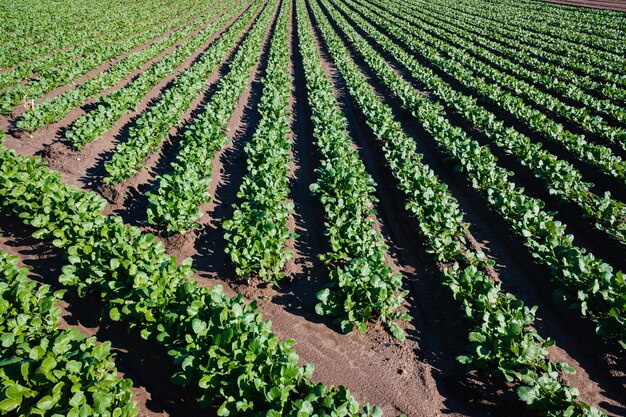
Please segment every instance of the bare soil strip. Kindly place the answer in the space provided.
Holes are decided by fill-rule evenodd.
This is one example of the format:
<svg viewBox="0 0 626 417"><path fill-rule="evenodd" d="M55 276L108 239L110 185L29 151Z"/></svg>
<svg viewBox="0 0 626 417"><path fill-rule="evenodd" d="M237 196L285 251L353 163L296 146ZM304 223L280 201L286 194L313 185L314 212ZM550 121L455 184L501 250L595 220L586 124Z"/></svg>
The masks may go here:
<svg viewBox="0 0 626 417"><path fill-rule="evenodd" d="M579 7L598 9L618 11L621 12L626 12L626 2L622 0L541 0L546 2Z"/></svg>

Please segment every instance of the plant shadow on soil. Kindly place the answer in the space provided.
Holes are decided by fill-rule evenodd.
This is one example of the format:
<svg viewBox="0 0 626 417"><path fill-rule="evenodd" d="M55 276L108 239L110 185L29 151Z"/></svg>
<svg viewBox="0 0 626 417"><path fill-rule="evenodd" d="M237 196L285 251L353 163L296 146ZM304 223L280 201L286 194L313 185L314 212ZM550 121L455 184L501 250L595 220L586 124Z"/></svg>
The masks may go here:
<svg viewBox="0 0 626 417"><path fill-rule="evenodd" d="M134 388L138 389L134 397L140 409L140 415L156 416L165 414L172 417L186 417L190 415L217 415L215 409L204 410L200 408L197 399L200 393L194 388L175 385L170 379L176 369L165 348L152 341L142 339L137 330L130 330L122 324L101 316L106 306L95 293L81 298L75 288L61 285L57 278L61 273L61 269L66 263L62 251L45 242L34 239L31 235L34 229L21 226L20 220L13 216L7 217L3 215L0 219L0 230L5 238L4 246L13 254L19 255L24 265L30 268L29 278L42 283L50 285L53 290L65 289L62 306L62 316L67 325L75 327L88 336L96 336L101 343L106 340L111 342L117 368L126 377L132 379Z"/></svg>
<svg viewBox="0 0 626 417"><path fill-rule="evenodd" d="M196 254L193 258L194 265L199 271L200 276L213 278L217 277L234 285L243 284L245 281L236 276L234 265L228 260L225 252L226 242L222 225L225 221L231 219L235 209L235 204L241 202L237 194L247 171L245 149L245 144L250 142L261 118L258 107L262 96L262 84L260 75L265 73L268 57L269 41L274 33L276 22L274 18L263 42L260 60L254 69L251 87L240 97L236 107L227 124L227 131L231 132L231 143L216 153L213 174L218 173L220 178L212 178L212 186L209 192L212 198L203 214L205 218L195 232L197 237L194 243ZM279 9L277 8L274 13L275 18ZM211 274L203 273L203 271L211 271Z"/></svg>
<svg viewBox="0 0 626 417"><path fill-rule="evenodd" d="M468 219L472 225L471 229L488 238L485 242L490 245L496 260L505 260L506 267L499 264L497 271L503 283L503 289L511 292L526 302L527 305L540 305L540 310L535 325L540 334L547 335L556 340L557 344L567 352L572 352L572 357L580 363L580 368L589 374L588 378L600 387L599 392L605 397L620 403L624 401L624 364L623 351L616 347L607 345L598 338L591 322L570 309L565 304L555 305L550 296L555 287L551 284L547 269L535 261L519 240L511 236L509 228L501 218L484 206L482 197L467 185L465 179L448 164L433 163L432 157L439 154L431 144L424 146L432 140L409 112L402 109L402 103L384 86L378 81L359 55L355 60L373 85L374 89L392 109L395 116L409 136L429 139L418 142L418 147L425 146L424 152L425 160L451 187L455 195L460 196L461 208L467 209ZM599 405L619 416L624 413L625 409L600 400ZM374 49L390 62L396 62L375 45ZM593 245L584 236L583 247ZM623 258L616 265L623 266ZM362 29L356 29L367 38ZM575 236L580 237L580 232L578 228ZM403 71L397 71L403 75L407 74ZM343 18L351 19L342 13ZM597 357L603 355L602 359Z"/></svg>

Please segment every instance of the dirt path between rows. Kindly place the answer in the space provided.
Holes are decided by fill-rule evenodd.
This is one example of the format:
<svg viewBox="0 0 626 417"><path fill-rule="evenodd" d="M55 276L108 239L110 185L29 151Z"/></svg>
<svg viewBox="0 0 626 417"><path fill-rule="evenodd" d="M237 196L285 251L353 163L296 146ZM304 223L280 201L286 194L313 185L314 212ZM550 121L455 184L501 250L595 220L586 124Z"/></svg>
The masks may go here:
<svg viewBox="0 0 626 417"><path fill-rule="evenodd" d="M598 9L618 11L621 12L626 12L626 1L622 0L541 0L545 2L579 7Z"/></svg>

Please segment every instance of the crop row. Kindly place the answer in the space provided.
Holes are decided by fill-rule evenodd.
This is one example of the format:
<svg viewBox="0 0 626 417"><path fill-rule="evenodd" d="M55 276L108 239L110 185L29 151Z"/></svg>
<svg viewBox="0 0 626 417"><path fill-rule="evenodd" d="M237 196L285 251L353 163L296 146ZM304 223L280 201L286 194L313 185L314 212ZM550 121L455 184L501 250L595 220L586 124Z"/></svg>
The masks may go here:
<svg viewBox="0 0 626 417"><path fill-rule="evenodd" d="M605 69L606 65L597 62L593 55L580 54L576 56L569 56L567 48L561 45L558 39L552 39L549 44L541 43L533 36L521 28L515 28L500 24L496 22L465 13L461 10L457 10L453 4L446 3L442 4L438 2L437 4L423 4L423 8L417 9L409 4L408 13L413 17L419 17L423 11L428 12L429 10L453 23L461 23L469 27L486 33L495 39L501 39L512 47L544 61L558 67L564 67L579 74L581 79L589 78L599 81L591 84L601 87L606 96L624 102L626 98L626 78L618 68ZM585 83L577 85L586 88ZM392 0L393 4L399 4L394 0Z"/></svg>
<svg viewBox="0 0 626 417"><path fill-rule="evenodd" d="M609 37L620 39L626 34L624 27L626 20L621 12L592 8L574 7L546 2L537 2L533 0L505 0L506 4L520 7L525 11L532 11L537 12L539 17L544 18L554 18L550 21L557 21L561 24L569 24L571 28L576 27L585 29L594 33L602 33ZM600 25L604 27L597 27Z"/></svg>
<svg viewBox="0 0 626 417"><path fill-rule="evenodd" d="M454 8L472 17L479 17L499 26L510 28L511 31L524 30L529 37L534 38L534 42L539 46L570 57L587 57L591 63L608 70L613 70L620 74L620 69L623 65L620 57L626 51L624 43L610 39L598 38L588 34L554 28L554 26L540 20L533 21L524 20L524 17L513 14L507 14L507 7L499 8L485 2L471 3L461 1L455 3ZM447 0L441 0L447 5ZM478 3L482 7L477 7Z"/></svg>
<svg viewBox="0 0 626 417"><path fill-rule="evenodd" d="M504 28L496 29L479 24L462 14L442 8L435 10L422 9L419 14L404 4L393 2L399 10L405 12L397 17L406 17L412 20L422 16L430 22L434 22L441 27L454 28L455 33L458 31L465 34L473 40L489 42L488 46L493 50L498 50L503 47L507 48L507 54L518 57L517 61L530 66L535 72L561 80L566 81L568 85L574 85L580 89L602 98L610 98L626 102L626 90L604 80L597 81L590 75L589 71L595 73L596 68L581 61L568 60L564 64L562 55L545 51L536 47L518 42L515 34L510 34Z"/></svg>
<svg viewBox="0 0 626 417"><path fill-rule="evenodd" d="M379 80L396 95L447 155L451 158L471 183L472 187L483 193L487 200L509 225L515 234L521 238L536 260L549 267L552 278L563 291L562 297L570 301L573 307L592 319L597 325L597 333L603 337L614 339L626 347L626 288L621 272L614 273L611 266L573 244L573 237L565 233L566 225L555 220L553 215L543 210L544 202L528 196L510 180L508 171L498 166L495 158L489 149L471 138L460 128L452 125L442 110L441 105L415 91L413 86L396 73L370 45L352 29L350 37L356 50L363 58ZM337 24L344 30L349 30L349 25L340 18Z"/></svg>
<svg viewBox="0 0 626 417"><path fill-rule="evenodd" d="M532 83L538 88L561 96L564 102L575 101L580 105L572 116L582 125L588 125L588 130L601 132L611 126L602 127L603 119L595 116L593 112L608 116L620 123L626 123L626 109L619 107L606 98L598 98L586 92L582 86L589 87L595 84L595 94L602 96L603 84L594 82L587 78L583 81L578 81L575 74L536 58L523 51L517 50L500 38L484 29L472 28L457 21L450 22L434 13L422 12L418 20L407 13L401 13L402 5L393 10L387 9L388 15L401 19L422 30L426 37L442 40L452 45L456 45L483 62ZM378 1L366 2L360 1L363 6L376 5L383 8L385 3ZM490 38L499 39L498 43Z"/></svg>
<svg viewBox="0 0 626 417"><path fill-rule="evenodd" d="M542 77L537 73L525 69L522 65L514 63L485 51L475 45L476 36L470 41L461 41L457 35L445 35L441 29L430 29L430 32L436 33L442 39L438 39L417 27L423 20L413 19L407 16L403 16L406 24L400 19L394 19L395 26L405 29L411 27L411 38L419 38L421 42L426 42L445 54L446 58L463 65L463 72L470 77L480 76L484 79L470 84L463 84L476 91L481 96L487 94L502 97L514 96L523 98L538 108L576 125L581 129L587 132L601 137L626 149L626 130L621 127L610 126L602 117L592 115L586 107L577 107L570 105L551 95L544 92L545 87L542 79L552 85L553 77ZM592 107L609 109L616 118L626 122L626 110L620 108L605 100L598 100L593 97L582 94L584 102ZM536 87L518 78L519 74L527 78L535 80L539 79L539 85ZM496 69L494 65L514 71L515 76L507 74ZM475 55L481 57L486 64L467 53L471 51ZM454 47L452 43L457 43L461 47Z"/></svg>
<svg viewBox="0 0 626 417"><path fill-rule="evenodd" d="M5 68L55 52L73 47L77 41L91 39L98 36L102 36L102 29L126 26L125 22L120 19L120 14L125 11L131 15L145 9L146 5L138 2L123 8L121 4L114 5L108 4L106 8L93 2L80 9L68 4L52 4L52 2L41 2L36 5L44 10L36 10L32 4L23 3L17 6L14 1L10 7L4 8L1 12L3 16L0 38L3 48L0 54L0 68ZM88 20L86 10L90 10ZM54 13L49 12L54 7Z"/></svg>
<svg viewBox="0 0 626 417"><path fill-rule="evenodd" d="M529 138L511 127L507 128L495 115L479 105L475 99L455 90L430 70L421 64L407 51L394 43L390 38L379 31L370 23L355 13L351 13L352 19L360 27L388 53L395 57L410 74L431 92L449 108L453 110L470 125L479 127L484 134L525 166L532 170L536 177L545 182L550 193L580 206L585 214L593 220L595 226L620 242L626 245L626 209L621 202L611 199L610 194L600 197L591 192L587 183L583 182L581 173L571 165L543 149L541 143L535 143ZM388 15L384 19L379 16L385 12L382 8L369 11L355 5L352 8L385 29L386 32L403 41L410 51L424 51L422 56L434 57L439 63L445 59L430 51L424 42L412 35L407 26ZM474 76L452 60L445 60L448 67L454 69L457 80L469 88L484 90L498 90L494 86ZM345 14L347 8L341 7Z"/></svg>
<svg viewBox="0 0 626 417"><path fill-rule="evenodd" d="M110 341L97 345L95 337L87 338L74 328L60 329L60 309L57 305L64 291L51 292L49 286L30 281L27 277L27 269L17 267L18 257L9 257L6 252L0 250L0 385L0 415L10 414L21 417L36 415L63 415L69 417L107 415L122 417L133 417L137 415L137 406L132 400L132 381L119 378L110 351Z"/></svg>
<svg viewBox="0 0 626 417"><path fill-rule="evenodd" d="M213 9L211 14L207 14L190 23L186 24L182 29L173 32L149 46L124 58L93 78L82 83L78 87L46 101L23 113L17 123L18 127L32 132L48 124L59 121L74 108L80 105L88 99L99 94L108 88L112 87L121 81L131 73L181 40L186 38L215 17L214 13L218 14L223 10L214 7L213 1L207 5ZM224 7L230 3L222 3Z"/></svg>
<svg viewBox="0 0 626 417"><path fill-rule="evenodd" d="M87 144L97 139L104 133L111 129L114 123L125 114L136 108L147 93L161 80L173 72L198 49L210 41L215 34L234 17L241 12L241 8L234 7L200 32L195 36L184 43L145 70L141 75L126 85L100 98L95 104L94 109L75 120L71 127L65 132L65 136L75 149L81 149ZM223 6L228 6L232 2L226 2ZM207 54L214 47L210 47L206 52ZM215 43L220 42L219 38Z"/></svg>
<svg viewBox="0 0 626 417"><path fill-rule="evenodd" d="M558 144L581 161L593 166L607 175L613 176L626 184L626 164L622 158L615 154L607 147L587 141L584 135L571 133L561 125L526 103L516 94L511 94L504 91L499 86L484 79L474 74L455 59L460 56L456 53L452 59L439 54L435 48L429 46L419 37L413 35L409 25L400 23L401 26L388 27L386 31L408 43L409 50L441 70L472 90L473 93L492 104L503 109L515 119L534 132L547 140ZM461 58L464 64L471 65L475 60ZM449 46L440 41L440 48L450 50ZM511 84L517 81L513 79L501 82ZM524 88L516 84L511 85L518 90ZM390 21L397 22L396 18L388 17Z"/></svg>
<svg viewBox="0 0 626 417"><path fill-rule="evenodd" d="M624 19L619 17L619 13L608 11L601 11L598 9L585 10L585 8L568 8L552 5L545 7L539 3L532 1L512 1L506 0L501 3L509 9L512 13L519 13L523 11L533 18L541 19L542 22L552 25L554 27L564 28L572 32L584 33L611 39L623 42L623 37L626 33L623 27Z"/></svg>
<svg viewBox="0 0 626 417"><path fill-rule="evenodd" d="M249 12L245 14L245 19L240 19L236 25L223 35L192 65L176 78L171 87L165 91L151 107L137 119L135 124L129 131L129 137L126 141L116 146L112 158L104 164L108 175L104 182L111 183L119 183L135 175L144 165L144 159L157 149L168 134L170 129L180 122L185 112L191 104L192 100L209 87L208 78L225 58L237 39L238 35L247 21Z"/></svg>
<svg viewBox="0 0 626 417"><path fill-rule="evenodd" d="M406 135L394 118L391 108L380 101L328 22L317 4L311 3L317 26L336 65L346 82L347 90L365 116L366 122L382 144L386 161L407 201L405 208L417 218L421 231L438 260L444 262L444 285L450 288L472 327L469 339L468 353L457 358L471 369L482 369L489 373L496 373L517 386L517 394L530 407L548 416L577 415L602 416L598 411L577 400L578 390L559 383L559 373L573 371L568 365L549 361L546 349L554 342L540 338L532 324L536 308L529 309L519 300L504 291L485 274L484 269L493 264L484 254L467 247L465 237L468 229L458 205L447 188L427 165L422 162L422 155L417 152L414 140Z"/></svg>
<svg viewBox="0 0 626 417"><path fill-rule="evenodd" d="M109 60L114 59L153 39L166 33L187 20L186 16L175 18L181 12L175 7L172 11L165 13L158 17L156 25L153 21L138 23L119 33L125 37L119 42L108 45L104 44L90 51L89 55L81 57L80 59L72 60L57 68L52 68L39 74L36 78L23 85L18 85L0 92L0 114L10 114L15 106L25 101L34 101L55 88L69 83Z"/></svg>
<svg viewBox="0 0 626 417"><path fill-rule="evenodd" d="M42 34L44 27L49 27L51 35L55 35L59 29L60 23L60 19L56 19L55 16L49 13L49 9L52 4L52 1L43 1L30 6L24 2L15 2L10 6L7 4L0 5L0 10L6 18L0 21L0 44L4 45L13 46L12 42L19 41L25 42L15 44L16 47L31 45L31 40L22 38L31 36L34 41L41 41L43 37ZM66 28L72 28L82 29L81 23L85 17L85 11L72 8L68 5L64 5L59 8L59 12L67 12L67 24ZM94 6L94 17L101 18L100 13L103 11Z"/></svg>
<svg viewBox="0 0 626 417"><path fill-rule="evenodd" d="M248 172L244 177L238 193L241 203L235 205L232 218L223 223L227 245L225 249L240 276L249 277L254 274L265 281L276 281L284 276L284 264L293 256L293 252L287 250L286 243L289 238L296 237L289 229L287 225L293 205L287 202L290 189L288 177L291 145L289 137L290 129L289 101L291 96L292 79L289 72L289 31L291 8L291 1L283 1L270 44L266 73L262 80L262 95L258 108L261 118L250 142L245 145ZM218 125L220 120L216 118L225 106L212 101L213 118ZM248 65L233 64L235 69L241 66L247 69ZM254 55L250 52L251 63L255 62ZM222 91L231 89L222 88L218 94Z"/></svg>
<svg viewBox="0 0 626 417"><path fill-rule="evenodd" d="M329 242L329 249L319 257L330 268L330 285L317 294L319 302L315 309L318 314L332 316L344 332L350 332L355 326L365 333L367 321L375 319L382 321L396 338L404 339L404 333L395 321L409 319L399 309L407 292L400 292L402 277L387 265L385 259L387 248L380 233L376 231L374 220L375 184L353 146L347 130L347 123L340 110L333 92L333 85L324 72L303 4L299 2L297 7L299 45L306 82L308 101L312 113L313 131L316 146L322 156L321 167L316 169L317 181L309 187L319 198L326 212L325 233Z"/></svg>
<svg viewBox="0 0 626 417"><path fill-rule="evenodd" d="M623 38L623 30L615 30L604 24L605 22L619 24L619 19L614 19L607 14L601 19L593 19L593 24L588 18L589 14L577 19L563 19L563 15L555 10L551 13L535 13L532 9L520 8L520 5L504 1L500 10L504 12L514 25L523 28L529 26L524 24L520 11L528 9L527 15L531 20L530 29L535 32L566 40L575 44L584 45L593 50L606 51L608 56L614 57L626 53L626 43ZM472 6L480 8L484 3L493 13L497 10L488 2L480 1ZM467 4L466 0L462 1Z"/></svg>
<svg viewBox="0 0 626 417"><path fill-rule="evenodd" d="M146 23L153 25L159 21L159 13L165 13L168 9L159 9L155 11L148 10L133 19L124 20L114 19L109 25L102 28L102 33L95 37L86 39L82 42L78 42L71 47L39 57L35 57L0 73L0 88L12 87L20 83L27 82L39 74L57 70L67 63L81 58L108 45L124 40L130 30L133 30L132 34L136 33L131 26L141 24L143 28ZM186 14L192 10L187 10L183 7L177 11L181 16ZM74 36L81 37L86 36L79 32Z"/></svg>
<svg viewBox="0 0 626 417"><path fill-rule="evenodd" d="M183 232L194 226L197 219L201 217L200 205L210 201L208 190L211 181L212 165L216 153L227 144L226 125L241 95L249 85L250 72L259 59L263 39L270 26L277 1L265 5L258 18L253 24L229 65L230 71L220 79L216 92L205 106L201 108L200 113L185 130L176 159L173 163L171 172L157 178L158 190L149 194L148 223L159 226L165 226L169 232ZM225 39L214 55L215 62L219 62L237 39L240 29L232 32L230 39Z"/></svg>
<svg viewBox="0 0 626 417"><path fill-rule="evenodd" d="M104 303L104 313L112 319L126 324L146 339L159 344L172 356L176 371L172 376L175 383L199 390L201 405L217 407L217 415L293 417L340 415L344 416L379 417L383 414L379 408L367 406L361 411L359 405L344 387L328 387L311 381L313 365L299 366L293 340L280 341L271 331L269 322L263 321L255 302L247 303L240 294L231 299L225 295L220 285L210 289L195 284L189 259L179 265L152 235L142 234L138 228L124 225L120 217L101 215L106 202L96 194L81 191L62 183L60 175L51 171L37 158L26 158L6 148L0 151L0 211L17 215L26 225L36 228L33 237L50 241L66 253L69 264L64 267L60 281L66 285L77 287L80 294L92 293L98 295Z"/></svg>

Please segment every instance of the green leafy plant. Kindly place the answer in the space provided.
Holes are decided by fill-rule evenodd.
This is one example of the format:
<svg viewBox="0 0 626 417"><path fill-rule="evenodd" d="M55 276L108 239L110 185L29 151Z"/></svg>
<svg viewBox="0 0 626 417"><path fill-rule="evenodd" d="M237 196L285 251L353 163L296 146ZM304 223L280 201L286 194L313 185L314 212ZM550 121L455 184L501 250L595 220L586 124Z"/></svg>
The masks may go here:
<svg viewBox="0 0 626 417"><path fill-rule="evenodd" d="M506 293L484 273L485 268L494 264L482 254L465 245L466 226L463 221L463 214L449 192L429 168L421 162L422 157L416 152L414 141L406 135L395 120L391 109L380 101L360 71L317 3L310 3L323 41L346 82L348 92L366 117L367 123L382 143L386 159L401 189L407 197L406 208L416 216L422 232L428 239L439 260L444 261L444 284L451 289L456 300L461 304L464 315L473 326L469 338L468 354L458 358L470 368L498 374L509 382L517 385L518 396L530 407L547 416L575 415L580 416L602 416L602 413L577 399L578 391L559 382L559 372L572 372L571 368L565 364L555 363L548 359L546 349L553 343L540 337L533 325L535 308L530 309L510 294ZM371 50L364 55L377 74L390 74L382 71L389 66ZM433 107L424 112L427 116L431 127L448 122L438 115L440 107L425 99ZM342 30L347 30L346 22L338 17L328 2L321 1ZM465 149L460 154L469 161L480 161L471 150ZM353 35L351 41L362 54L366 45ZM451 141L459 136L458 130L444 137ZM413 92L412 88L403 90Z"/></svg>
<svg viewBox="0 0 626 417"><path fill-rule="evenodd" d="M151 234L142 234L138 228L124 225L121 218L101 216L105 201L96 194L83 192L62 183L59 174L51 172L39 159L19 156L14 151L0 148L0 211L17 215L28 225L35 228L34 238L51 240L55 246L66 251L69 264L64 267L60 280L63 284L77 287L79 294L91 293L98 294L105 304L105 313L113 320L118 320L139 331L142 337L160 343L173 357L176 370L172 381L185 386L193 386L201 390L201 404L216 406L218 415L252 416L262 414L275 416L330 415L334 413L346 416L381 416L380 409L367 405L362 409L344 387L328 387L310 380L313 368L310 364L300 368L292 340L280 341L257 311L256 303L246 303L241 295L231 298L225 296L219 285L211 289L199 286L191 277L191 263L188 259L178 266L175 258L168 255L161 244Z"/></svg>
<svg viewBox="0 0 626 417"><path fill-rule="evenodd" d="M347 123L338 107L331 83L323 69L308 22L304 4L297 2L298 32L305 76L308 101L312 114L315 144L323 158L320 168L316 169L317 181L310 187L312 192L318 196L326 212L325 233L329 242L329 250L319 256L330 269L330 285L317 294L319 302L315 309L318 314L331 316L344 332L349 332L356 328L365 333L369 321L380 320L395 337L402 340L406 336L397 321L408 320L409 316L400 309L407 292L401 291L402 277L391 269L385 262L386 245L374 226L374 190L375 184L358 155L347 132Z"/></svg>
<svg viewBox="0 0 626 417"><path fill-rule="evenodd" d="M130 129L128 140L117 145L111 159L104 164L108 174L104 182L111 184L119 183L131 177L144 167L144 159L152 152L156 151L162 142L169 134L170 129L180 122L184 113L189 107L196 96L209 87L207 79L232 48L238 34L244 29L247 22L260 5L255 1L256 7L249 8L228 31L224 34L203 53L201 57L176 78L171 88L161 95L156 103L138 118L135 125ZM170 180L166 184L175 187L175 180ZM189 185L185 185L181 191L188 191ZM191 193L187 193L187 197L191 197ZM184 148L180 153L185 153Z"/></svg>
<svg viewBox="0 0 626 417"><path fill-rule="evenodd" d="M535 258L549 267L554 281L561 290L561 296L571 302L573 307L592 319L597 324L597 332L600 336L615 340L623 346L626 342L626 286L621 272L614 273L610 266L573 244L573 238L565 233L565 225L555 220L553 215L543 210L544 202L528 196L509 179L510 173L497 165L496 159L487 146L482 146L459 127L453 125L446 117L441 106L415 91L407 81L390 68L384 59L361 37L351 30L344 19L333 13L348 33L356 48L383 83L402 100L404 105L433 137L440 147L450 156L471 182L471 186L482 192L487 200L503 217L517 235L521 237ZM430 70L419 65L407 57L415 75L437 79ZM404 53L398 49L393 49L398 54Z"/></svg>
<svg viewBox="0 0 626 417"><path fill-rule="evenodd" d="M132 400L132 381L118 378L108 342L97 344L95 338L87 338L75 329L59 330L60 308L56 306L62 295L62 291L52 293L48 287L28 280L26 268L17 268L18 257L10 257L5 251L0 251L0 384L0 414L22 416L43 415L90 416L104 416L135 417L138 412L136 405Z"/></svg>
<svg viewBox="0 0 626 417"><path fill-rule="evenodd" d="M152 19L145 19L155 11L148 9L144 12L148 14L136 16L135 24L130 25L120 32L113 33L113 39L121 37L120 41L108 44L105 38L86 51L75 50L73 56L63 58L63 65L52 67L42 71L32 80L24 84L19 84L4 90L0 92L0 114L10 114L15 106L26 100L37 100L55 88L71 82L91 70L96 68L111 59L115 59L120 55L126 53L156 37L160 36L187 20L183 11L182 17L174 18L181 14L181 10L175 7L169 8L162 6L161 14L152 15Z"/></svg>
<svg viewBox="0 0 626 417"><path fill-rule="evenodd" d="M284 265L294 254L285 247L287 239L298 237L290 231L287 225L293 205L286 201L289 193L289 182L288 178L291 146L288 136L290 130L288 113L292 81L289 71L289 53L288 44L290 3L283 3L272 37L265 77L263 79L263 91L259 108L261 119L251 141L245 145L248 172L244 177L237 196L243 201L236 205L232 218L223 224L227 245L226 250L239 275L249 277L254 274L264 281L276 281L284 277ZM256 61L253 53L244 53L244 57L250 57L247 65L235 64L234 68L244 70L244 77ZM222 80L225 90L236 90L227 88L228 75ZM229 109L226 105L216 106L215 109Z"/></svg>
<svg viewBox="0 0 626 417"><path fill-rule="evenodd" d="M124 58L96 76L82 83L78 87L37 105L23 113L17 123L18 127L32 132L48 124L56 122L62 119L74 108L80 105L88 99L119 83L132 72L191 34L206 24L225 9L232 5L228 1L217 8L210 4L207 13L201 12L199 17L184 25L182 29L173 31L140 51L135 52ZM174 24L179 23L189 16L184 16L179 20L175 20Z"/></svg>
<svg viewBox="0 0 626 417"><path fill-rule="evenodd" d="M223 148L229 141L225 131L228 120L240 96L246 88L250 70L257 60L262 38L270 24L272 9L266 5L248 33L233 59L231 71L222 78L218 84L218 89L209 102L203 108L201 113L185 131L182 143L176 159L172 164L172 172L158 177L159 189L148 194L150 203L147 212L148 222L156 226L164 226L168 232L183 232L195 226L197 221L201 216L200 205L210 202L211 197L208 193L213 166L212 162L217 152ZM241 19L237 28L235 26L214 45L216 50L207 52L208 58L214 67L218 64L244 29L248 19ZM249 9L250 19L259 8Z"/></svg>

